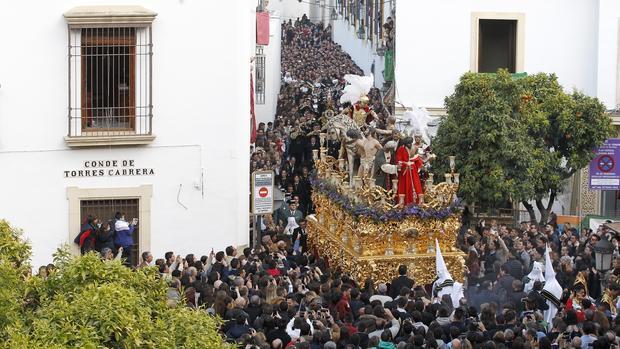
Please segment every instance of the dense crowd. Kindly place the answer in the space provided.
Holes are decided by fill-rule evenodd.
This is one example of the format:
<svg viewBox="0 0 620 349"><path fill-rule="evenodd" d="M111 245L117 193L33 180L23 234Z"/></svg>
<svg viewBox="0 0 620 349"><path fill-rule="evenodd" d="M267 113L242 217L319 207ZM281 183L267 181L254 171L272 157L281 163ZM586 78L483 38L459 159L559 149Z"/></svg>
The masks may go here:
<svg viewBox="0 0 620 349"><path fill-rule="evenodd" d="M156 267L162 278L169 283L168 301L172 307L181 305L204 310L225 320L220 331L228 340L246 348L310 348L314 349L393 348L611 348L619 345L620 319L616 317L620 270L618 236L604 225L595 231L575 228L553 220L545 225L526 222L517 227L482 221L475 222L464 212L458 245L467 255L463 297L456 305L450 296L437 297L431 288L408 277L407 266L398 267L399 277L387 282L354 279L346 271L330 268L328 259L320 256L308 246L305 216L313 212L309 177L313 167L312 150L318 149L320 119L326 110L341 111L338 99L346 72L360 74L359 67L330 39L329 30L305 19L284 23L282 57L283 81L274 123L260 124L251 157L251 170L270 169L276 173L276 184L284 191L287 201L272 215L265 216L260 228L261 240L259 246L238 251L232 245L221 251L182 257L171 251L157 260L148 252L143 253L138 267ZM83 227L90 235L77 237L76 243L101 253L103 258L127 257L120 248L127 244L136 221L128 222L120 212L113 222L101 224L93 217ZM563 290L558 313L547 323L543 313L550 307L544 295L545 250L548 245L556 277ZM615 249L613 269L603 274L595 268L594 245L602 238L610 239ZM371 90L371 103L378 114L382 113L380 92ZM334 139L328 145L330 152L336 152L340 147Z"/></svg>
<svg viewBox="0 0 620 349"><path fill-rule="evenodd" d="M295 21L290 20L282 24L282 83L274 122L258 123L256 140L251 149L250 171L263 170L273 170L276 175L275 182L284 194L285 202L277 211L273 220L274 226L269 228L272 220L268 217L262 229L275 229L281 233L288 225L289 230L300 224L301 220L289 223L288 217L301 211L302 217L313 212L309 175L313 168L312 150L319 150L319 135L322 125L321 121L326 111L340 112L349 105L341 105L339 99L345 85L344 74L364 75L362 71L342 48L331 39L331 28L310 22L305 16ZM384 123L387 115L382 106L381 95L379 89L373 88L368 95L373 109L377 114L380 123ZM330 155L337 157L340 149L340 142L334 138L327 141ZM291 200L296 209L292 211Z"/></svg>
<svg viewBox="0 0 620 349"><path fill-rule="evenodd" d="M601 275L594 266L593 246L601 238L611 239L618 257L618 236L604 225L595 231L574 229L568 224L538 226L529 222L514 228L482 221L463 232L460 246L467 254L464 298L454 305L451 296L436 297L427 285L418 284L407 276L407 266L397 269L400 276L387 283L353 279L346 271L329 268L328 260L318 256L307 245L306 227L304 221L289 234L266 228L259 248L238 251L232 246L200 256L191 254L184 257L169 252L156 261L149 252L143 253L139 268L154 266L169 284L168 300L171 306L185 305L219 316L225 321L221 330L228 340L247 348L573 348L610 348L618 344L620 318L616 317L620 269L620 258L615 259L613 269ZM544 321L543 313L549 306L543 295L546 244L552 249L551 260L558 280L564 291L558 313L549 323ZM113 258L110 248L97 244L103 258Z"/></svg>

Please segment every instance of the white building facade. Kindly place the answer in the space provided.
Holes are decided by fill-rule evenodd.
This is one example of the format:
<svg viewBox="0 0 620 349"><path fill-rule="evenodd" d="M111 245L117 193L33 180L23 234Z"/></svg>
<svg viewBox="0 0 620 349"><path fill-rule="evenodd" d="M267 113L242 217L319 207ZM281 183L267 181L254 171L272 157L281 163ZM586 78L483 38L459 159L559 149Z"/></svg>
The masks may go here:
<svg viewBox="0 0 620 349"><path fill-rule="evenodd" d="M208 254L211 248L221 249L228 245L242 246L248 244L249 207L250 61L255 52L255 1L192 1L136 0L129 4L119 1L61 1L27 0L0 4L0 26L5 50L0 60L0 216L21 229L32 244L34 265L48 264L56 248L63 242L72 244L84 219L91 213L106 222L117 211L126 212L126 219L139 218L133 249L134 257L146 250L160 257L166 252ZM28 13L28 25L24 26L20 14Z"/></svg>

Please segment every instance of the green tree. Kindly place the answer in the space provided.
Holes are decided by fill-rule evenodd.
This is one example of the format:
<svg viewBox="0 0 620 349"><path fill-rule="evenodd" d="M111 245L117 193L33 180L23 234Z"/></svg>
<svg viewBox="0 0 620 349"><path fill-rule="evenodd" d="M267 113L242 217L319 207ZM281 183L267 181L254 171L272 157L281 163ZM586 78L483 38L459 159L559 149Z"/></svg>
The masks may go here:
<svg viewBox="0 0 620 349"><path fill-rule="evenodd" d="M21 239L19 231L10 227L5 221L0 221L0 280L3 286L0 290L0 331L4 340L0 347L21 348L68 348L187 348L194 347L217 348L228 347L219 333L220 321L201 310L193 310L183 307L170 307L166 302L167 285L158 277L155 268L145 268L133 271L125 267L118 261L103 261L94 253L79 257L68 254L66 250L61 250L55 256L56 271L45 279L28 275L29 267L30 246Z"/></svg>
<svg viewBox="0 0 620 349"><path fill-rule="evenodd" d="M579 92L568 94L564 92L555 75L542 73L515 79L506 70L501 70L496 74L467 73L462 76L452 95L447 97L445 101L448 116L441 121L433 147L439 159L435 167L436 174L444 173L447 168L447 156L456 154L458 170L461 174L460 196L469 202L488 207L496 207L505 201L520 202L528 209L531 219L535 221L534 204L539 211L541 224L546 221L556 196L574 173L587 165L594 156L593 149L613 135L613 127L603 105L596 99ZM548 199L546 206L543 199Z"/></svg>

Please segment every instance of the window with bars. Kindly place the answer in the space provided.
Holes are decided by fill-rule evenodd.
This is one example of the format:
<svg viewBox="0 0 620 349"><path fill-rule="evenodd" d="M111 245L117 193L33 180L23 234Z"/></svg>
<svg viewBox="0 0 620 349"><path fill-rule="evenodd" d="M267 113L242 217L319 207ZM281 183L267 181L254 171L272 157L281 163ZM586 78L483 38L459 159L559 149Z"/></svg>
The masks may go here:
<svg viewBox="0 0 620 349"><path fill-rule="evenodd" d="M266 59L263 50L263 46L256 46L255 65L255 96L256 104L265 104L265 81Z"/></svg>
<svg viewBox="0 0 620 349"><path fill-rule="evenodd" d="M103 199L99 200L80 200L80 222L85 222L89 216L97 218L103 223L109 223L114 219L116 212L120 212L124 214L126 219L130 221L134 218L139 218L139 199ZM140 259L138 258L140 249L139 242L139 223L134 230L133 237L134 244L131 249L131 259L133 264L136 265Z"/></svg>
<svg viewBox="0 0 620 349"><path fill-rule="evenodd" d="M153 106L152 101L152 65L153 45L151 24L157 14L140 6L78 6L63 14L68 24L68 142L80 138L120 136L143 136L146 140L152 133Z"/></svg>
<svg viewBox="0 0 620 349"><path fill-rule="evenodd" d="M69 88L70 92L69 111L69 136L97 136L147 134L151 134L152 116L151 90L152 74L151 68L152 51L151 28L118 27L116 28L69 28Z"/></svg>

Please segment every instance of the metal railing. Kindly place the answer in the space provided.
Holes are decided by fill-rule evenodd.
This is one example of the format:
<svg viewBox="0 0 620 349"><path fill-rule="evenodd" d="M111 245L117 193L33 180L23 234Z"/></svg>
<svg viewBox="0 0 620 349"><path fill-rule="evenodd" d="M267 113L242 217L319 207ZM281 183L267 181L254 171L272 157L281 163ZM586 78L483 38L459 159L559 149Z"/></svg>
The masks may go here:
<svg viewBox="0 0 620 349"><path fill-rule="evenodd" d="M263 46L256 46L255 61L255 100L258 105L265 104L266 92L266 75L266 57L263 50Z"/></svg>
<svg viewBox="0 0 620 349"><path fill-rule="evenodd" d="M68 27L68 97L68 137L95 137L148 135L152 133L152 31L151 26L133 27L89 28L75 27Z"/></svg>

